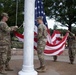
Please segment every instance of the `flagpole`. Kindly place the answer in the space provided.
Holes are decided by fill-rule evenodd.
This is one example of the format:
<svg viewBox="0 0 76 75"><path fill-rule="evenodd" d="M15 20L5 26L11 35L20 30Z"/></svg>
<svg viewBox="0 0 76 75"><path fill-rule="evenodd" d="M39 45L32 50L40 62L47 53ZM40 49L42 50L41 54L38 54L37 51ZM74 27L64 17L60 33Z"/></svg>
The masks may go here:
<svg viewBox="0 0 76 75"><path fill-rule="evenodd" d="M17 74L22 75L37 75L37 73L34 69L34 14L35 4L35 0L25 0L24 4L25 2L24 6L25 4L24 9L24 47L23 51L24 49L23 54L23 63L22 70L18 72L20 73ZM32 10L31 11L31 9L32 9Z"/></svg>

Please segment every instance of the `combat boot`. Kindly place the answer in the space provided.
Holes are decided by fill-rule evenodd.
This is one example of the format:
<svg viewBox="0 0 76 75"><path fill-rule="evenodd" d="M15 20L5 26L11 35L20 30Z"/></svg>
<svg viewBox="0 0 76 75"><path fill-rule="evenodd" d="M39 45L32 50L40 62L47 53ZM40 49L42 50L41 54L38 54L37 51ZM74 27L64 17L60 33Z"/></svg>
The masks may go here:
<svg viewBox="0 0 76 75"><path fill-rule="evenodd" d="M41 66L37 68L34 70L38 70L42 68Z"/></svg>
<svg viewBox="0 0 76 75"><path fill-rule="evenodd" d="M11 69L9 65L6 65L5 70L6 71L13 71L13 69Z"/></svg>
<svg viewBox="0 0 76 75"><path fill-rule="evenodd" d="M0 71L0 75L7 75L7 72L5 71Z"/></svg>
<svg viewBox="0 0 76 75"><path fill-rule="evenodd" d="M74 58L70 58L70 64L73 64L74 60Z"/></svg>
<svg viewBox="0 0 76 75"><path fill-rule="evenodd" d="M54 62L58 61L57 60L57 56L53 56Z"/></svg>
<svg viewBox="0 0 76 75"><path fill-rule="evenodd" d="M41 68L36 70L38 72L46 72L46 67L45 66L41 66L43 67L39 67Z"/></svg>
<svg viewBox="0 0 76 75"><path fill-rule="evenodd" d="M70 64L74 64L72 60L71 59Z"/></svg>
<svg viewBox="0 0 76 75"><path fill-rule="evenodd" d="M0 67L0 75L7 75L7 72L6 72L4 67Z"/></svg>

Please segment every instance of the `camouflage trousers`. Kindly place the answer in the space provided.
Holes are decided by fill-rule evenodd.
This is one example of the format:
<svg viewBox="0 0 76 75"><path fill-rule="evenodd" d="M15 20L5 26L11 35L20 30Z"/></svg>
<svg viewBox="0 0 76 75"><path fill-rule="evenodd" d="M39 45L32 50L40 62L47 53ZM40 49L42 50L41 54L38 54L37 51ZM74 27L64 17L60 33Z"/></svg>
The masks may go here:
<svg viewBox="0 0 76 75"><path fill-rule="evenodd" d="M0 46L0 68L4 67L5 64L7 59L7 50L8 50L7 46Z"/></svg>
<svg viewBox="0 0 76 75"><path fill-rule="evenodd" d="M7 56L6 62L5 65L7 68L9 66L9 62L11 59L11 45L8 45Z"/></svg>
<svg viewBox="0 0 76 75"><path fill-rule="evenodd" d="M45 66L44 55L43 54L45 47L46 43L47 42L43 40L39 40L37 43L37 52L40 63L40 66Z"/></svg>
<svg viewBox="0 0 76 75"><path fill-rule="evenodd" d="M0 67L5 66L5 67L9 65L8 64L11 58L11 50L9 45L5 45L7 46L0 46Z"/></svg>
<svg viewBox="0 0 76 75"><path fill-rule="evenodd" d="M69 58L71 62L74 62L76 52L76 48L69 48L68 54L69 52Z"/></svg>

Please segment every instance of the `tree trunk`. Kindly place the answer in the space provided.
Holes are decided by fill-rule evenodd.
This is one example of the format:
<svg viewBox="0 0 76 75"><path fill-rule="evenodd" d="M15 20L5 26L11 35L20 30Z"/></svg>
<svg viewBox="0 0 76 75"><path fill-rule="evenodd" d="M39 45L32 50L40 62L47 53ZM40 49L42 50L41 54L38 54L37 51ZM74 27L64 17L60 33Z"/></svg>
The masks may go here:
<svg viewBox="0 0 76 75"><path fill-rule="evenodd" d="M70 31L72 30L71 23L67 24L69 25L68 28L69 32Z"/></svg>

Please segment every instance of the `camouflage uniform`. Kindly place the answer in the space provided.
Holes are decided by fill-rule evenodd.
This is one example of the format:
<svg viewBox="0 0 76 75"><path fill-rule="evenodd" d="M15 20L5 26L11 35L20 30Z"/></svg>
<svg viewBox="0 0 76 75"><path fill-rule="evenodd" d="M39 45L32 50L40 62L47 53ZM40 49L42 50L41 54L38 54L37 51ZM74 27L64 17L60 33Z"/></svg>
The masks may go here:
<svg viewBox="0 0 76 75"><path fill-rule="evenodd" d="M57 56L56 55L54 56L53 57L55 63L57 60Z"/></svg>
<svg viewBox="0 0 76 75"><path fill-rule="evenodd" d="M75 58L76 48L76 38L74 34L70 32L68 39L68 43L69 49L68 54L69 52L69 58L72 65L73 63Z"/></svg>
<svg viewBox="0 0 76 75"><path fill-rule="evenodd" d="M10 39L11 41L10 36L10 31L13 31L16 27L15 26L9 27L8 26L6 22L1 21L0 24L0 69L5 70L4 69L3 67L5 64L7 68L8 65L10 64L8 64L11 58L11 44ZM1 71L2 70L0 70L0 71Z"/></svg>
<svg viewBox="0 0 76 75"><path fill-rule="evenodd" d="M42 66L46 66L45 65L44 59L43 52L45 48L46 43L47 39L46 41L47 35L47 30L45 25L44 24L40 24L38 27L38 32L37 39L38 37L37 48L37 52L40 63L41 68Z"/></svg>

